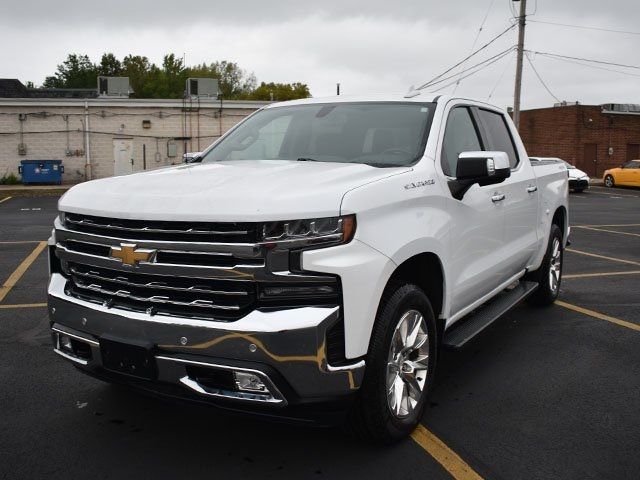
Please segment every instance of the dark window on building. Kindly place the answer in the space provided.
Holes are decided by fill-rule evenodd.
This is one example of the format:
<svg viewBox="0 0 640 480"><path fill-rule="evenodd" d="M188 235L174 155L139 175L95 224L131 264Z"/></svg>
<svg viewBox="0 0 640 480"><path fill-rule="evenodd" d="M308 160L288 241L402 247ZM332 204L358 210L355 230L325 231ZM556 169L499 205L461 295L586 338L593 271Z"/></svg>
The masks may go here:
<svg viewBox="0 0 640 480"><path fill-rule="evenodd" d="M463 152L472 151L479 151L483 150L478 134L476 126L467 107L456 107L450 111L446 124L441 156L441 163L443 171L446 175L455 176L459 154Z"/></svg>
<svg viewBox="0 0 640 480"><path fill-rule="evenodd" d="M503 115L499 113L493 112L488 110L480 109L479 114L481 121L484 125L488 139L489 144L486 149L493 151L499 151L507 153L510 163L511 168L515 168L519 161L514 142Z"/></svg>

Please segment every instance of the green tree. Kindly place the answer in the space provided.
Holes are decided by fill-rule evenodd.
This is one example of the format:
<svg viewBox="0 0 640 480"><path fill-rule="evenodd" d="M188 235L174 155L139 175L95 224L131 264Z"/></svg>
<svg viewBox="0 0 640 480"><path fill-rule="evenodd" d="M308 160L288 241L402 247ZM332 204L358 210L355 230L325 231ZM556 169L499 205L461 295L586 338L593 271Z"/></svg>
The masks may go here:
<svg viewBox="0 0 640 480"><path fill-rule="evenodd" d="M284 101L311 97L308 85L296 82L291 84L286 83L267 83L263 82L250 94L250 98L254 100L267 100Z"/></svg>
<svg viewBox="0 0 640 480"><path fill-rule="evenodd" d="M102 55L100 64L98 67L99 74L102 76L119 76L123 75L123 67L120 61L116 58L114 54L110 53L106 53Z"/></svg>
<svg viewBox="0 0 640 480"><path fill-rule="evenodd" d="M92 63L87 55L69 54L67 58L62 64L57 66L57 71L54 75L46 78L43 86L47 88L91 88L97 86L98 67Z"/></svg>
<svg viewBox="0 0 640 480"><path fill-rule="evenodd" d="M137 98L151 98L151 90L149 80L152 70L152 68L156 66L151 64L146 56L137 56L127 55L122 62L122 74L128 77L133 91L132 97Z"/></svg>
<svg viewBox="0 0 640 480"><path fill-rule="evenodd" d="M241 68L236 62L222 61L217 61L210 64L204 64L194 67L188 68L188 77L209 77L218 78L220 94L224 99L248 99L256 86L257 82L254 73L248 73Z"/></svg>
<svg viewBox="0 0 640 480"><path fill-rule="evenodd" d="M50 88L96 88L97 76L128 76L133 92L133 98L183 98L185 93L186 79L201 77L218 78L221 97L228 100L237 99L271 100L272 95L274 100L287 100L311 96L307 85L300 83L283 84L279 83L262 83L258 87L255 75L244 70L236 63L224 60L185 68L183 60L172 53L164 56L160 66L150 62L146 56L126 55L121 62L113 53L103 53L99 64L93 64L87 55L70 54L64 62L58 66L55 74L46 78L43 86Z"/></svg>

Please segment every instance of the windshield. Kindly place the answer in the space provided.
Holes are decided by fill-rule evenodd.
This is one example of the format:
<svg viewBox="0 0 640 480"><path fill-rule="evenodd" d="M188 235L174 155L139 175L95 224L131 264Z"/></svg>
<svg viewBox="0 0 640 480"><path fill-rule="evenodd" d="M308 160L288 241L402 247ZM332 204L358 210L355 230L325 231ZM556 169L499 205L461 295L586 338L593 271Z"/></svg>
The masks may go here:
<svg viewBox="0 0 640 480"><path fill-rule="evenodd" d="M379 167L403 166L412 163L421 157L426 143L427 133L435 105L431 103L370 103L340 103L312 104L267 108L251 116L205 154L202 161L206 163L235 160L281 160L356 163L361 163Z"/></svg>

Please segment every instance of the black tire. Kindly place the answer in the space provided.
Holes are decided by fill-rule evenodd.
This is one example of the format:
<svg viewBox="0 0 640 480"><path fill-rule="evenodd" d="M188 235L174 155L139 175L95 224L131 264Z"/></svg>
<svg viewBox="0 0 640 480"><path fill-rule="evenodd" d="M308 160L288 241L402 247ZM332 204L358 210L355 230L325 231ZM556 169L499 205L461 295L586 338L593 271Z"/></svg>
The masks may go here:
<svg viewBox="0 0 640 480"><path fill-rule="evenodd" d="M607 175L604 180L604 184L605 186L610 188L615 186L615 181L613 176L611 175Z"/></svg>
<svg viewBox="0 0 640 480"><path fill-rule="evenodd" d="M551 228L547 249L541 265L539 269L527 275L527 280L538 282L538 287L534 293L528 297L529 303L539 306L544 306L552 304L557 298L559 293L562 277L563 252L562 243L562 231L558 225L553 224ZM555 286L551 279L551 271L555 264L558 267ZM558 248L557 253L554 255L556 244Z"/></svg>
<svg viewBox="0 0 640 480"><path fill-rule="evenodd" d="M361 438L375 443L388 444L398 441L408 436L419 423L425 408L427 397L432 387L436 364L438 346L435 317L429 299L421 289L410 283L401 283L388 286L383 295L378 311L366 360L366 368L363 383L354 406L348 415L348 425L351 431ZM390 401L387 397L388 365L392 347L391 343L400 321L413 311L417 311L421 314L426 326L428 350L429 355L422 392L412 411L401 418L391 411ZM423 374L413 372L414 378L423 381L418 375ZM395 374L398 378L405 374L403 370Z"/></svg>

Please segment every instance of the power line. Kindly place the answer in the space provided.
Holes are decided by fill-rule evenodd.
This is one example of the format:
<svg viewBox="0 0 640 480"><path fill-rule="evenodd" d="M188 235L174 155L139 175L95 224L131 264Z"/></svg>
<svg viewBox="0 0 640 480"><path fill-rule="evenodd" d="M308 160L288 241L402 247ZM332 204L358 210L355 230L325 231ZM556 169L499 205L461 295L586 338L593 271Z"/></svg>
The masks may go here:
<svg viewBox="0 0 640 480"><path fill-rule="evenodd" d="M481 23L477 33L471 47L470 52L473 52L476 46L478 40L480 36L485 24L489 14L495 2L495 0L491 0L490 4ZM452 94L456 94L455 93L459 84L459 81L458 81L455 86L453 91ZM461 73L460 76L462 75Z"/></svg>
<svg viewBox="0 0 640 480"><path fill-rule="evenodd" d="M425 88L432 84L436 80L437 80L453 70L486 48L497 40L515 27L515 25L511 25L506 29L496 36L494 37L488 42L473 52L462 60L446 70L440 74L434 77L430 80L416 89L416 90L420 90Z"/></svg>
<svg viewBox="0 0 640 480"><path fill-rule="evenodd" d="M487 100L491 99L491 98L495 92L498 86L502 80L507 70L508 70L512 63L514 57L512 56L511 56L509 61L505 66L494 86L487 97Z"/></svg>
<svg viewBox="0 0 640 480"><path fill-rule="evenodd" d="M616 63L612 62L591 59L562 55L545 52L542 52L530 50L525 50L528 52L540 55L559 58L590 62L598 64L614 66L636 69L640 70L640 66Z"/></svg>
<svg viewBox="0 0 640 480"><path fill-rule="evenodd" d="M600 66L566 59L562 58L550 57L546 57L556 61L560 61L571 64L578 65L594 69L597 69L610 72L618 73L624 75L636 77L640 77L640 74L636 74L632 73Z"/></svg>
<svg viewBox="0 0 640 480"><path fill-rule="evenodd" d="M427 88L441 83L451 79L460 75L460 80L467 77L462 77L462 74L481 66L491 64L494 59L498 60L498 59L507 54L515 48L515 46L512 46L507 49L495 55L475 64L464 69L460 71L445 77L440 78L439 80L428 83L430 84L425 84ZM456 82L453 82L446 85L451 85Z"/></svg>
<svg viewBox="0 0 640 480"><path fill-rule="evenodd" d="M525 56L527 60L532 68L535 74L540 82L547 91L556 101L560 103L561 102L559 98L552 93L552 92L543 80L534 65L530 58L528 51Z"/></svg>
<svg viewBox="0 0 640 480"><path fill-rule="evenodd" d="M500 60L508 55L512 50L513 52L514 46L487 60L492 60L487 63L487 61L480 63L480 67L457 80L446 84L440 87L432 92L437 92L446 88L452 85L457 82L460 82L465 79L475 74Z"/></svg>
<svg viewBox="0 0 640 480"><path fill-rule="evenodd" d="M592 30L608 32L624 34L636 35L640 35L640 32L607 28L603 27L589 26L578 25L553 22L537 20L529 20L529 22L551 25L567 27L571 28Z"/></svg>

